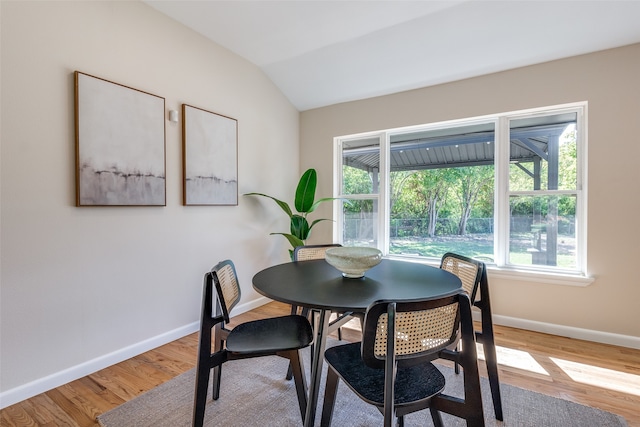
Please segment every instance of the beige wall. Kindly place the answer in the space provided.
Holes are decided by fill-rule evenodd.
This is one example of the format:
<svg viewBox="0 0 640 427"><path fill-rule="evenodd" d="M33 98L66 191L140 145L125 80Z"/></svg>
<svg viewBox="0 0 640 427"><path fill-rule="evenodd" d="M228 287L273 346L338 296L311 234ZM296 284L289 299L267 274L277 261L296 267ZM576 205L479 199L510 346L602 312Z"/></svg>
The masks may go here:
<svg viewBox="0 0 640 427"><path fill-rule="evenodd" d="M251 275L265 266L287 261L287 242L268 233L288 226L275 205L241 197L238 207L181 207L181 123L166 122L167 206L140 208L75 208L75 175L72 71L77 70L165 97L167 109L179 109L185 103L236 118L239 122L239 192L260 191L289 201L300 171L315 166L320 174L319 198L331 195L332 138L337 135L584 100L589 101L589 271L597 278L590 287L580 288L491 280L495 311L501 315L640 338L637 304L640 295L633 269L640 230L634 218L640 207L635 175L639 156L640 112L640 45L409 92L305 112L301 116L259 69L139 2L1 2L0 240L0 404L4 406L188 333L196 328L200 306L202 274L221 258L235 259L243 291L241 310L262 302L251 287ZM314 240L332 239L328 222L314 229ZM331 216L329 204L323 205L318 217Z"/></svg>
<svg viewBox="0 0 640 427"><path fill-rule="evenodd" d="M263 267L287 260L287 242L267 234L280 226L286 230L287 222L274 206L241 196L237 207L182 207L181 123L166 122L167 207L75 208L75 184L73 74L74 69L167 98L165 108L179 110L182 102L238 119L239 127L239 192L260 191L284 198L293 193L298 174L299 113L259 69L140 2L1 2L1 308L0 399L2 406L54 386L193 331L198 323L203 273L218 261L229 257L236 262L243 292L241 307L261 303L251 285L251 277Z"/></svg>
<svg viewBox="0 0 640 427"><path fill-rule="evenodd" d="M637 346L640 342L640 286L637 272L640 238L638 174L640 154L640 44L412 91L306 111L301 114L301 168L316 167L322 182L320 187L323 194L331 194L333 137L348 134L582 101L588 101L588 271L596 280L588 287L576 287L519 281L490 276L494 314L505 319L520 319L533 328L543 329L549 325L559 325L565 332L575 328L592 331L606 338L617 338ZM319 241L332 239L331 231L324 229L313 236ZM329 215L331 210L327 205L317 215Z"/></svg>

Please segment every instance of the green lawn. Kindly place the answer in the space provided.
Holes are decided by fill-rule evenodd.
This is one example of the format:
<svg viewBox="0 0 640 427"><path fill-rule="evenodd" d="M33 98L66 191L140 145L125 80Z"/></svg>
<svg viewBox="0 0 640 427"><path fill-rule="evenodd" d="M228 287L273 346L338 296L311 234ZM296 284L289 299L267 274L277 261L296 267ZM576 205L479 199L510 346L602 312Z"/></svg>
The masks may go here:
<svg viewBox="0 0 640 427"><path fill-rule="evenodd" d="M396 255L407 255L440 258L445 252L454 252L467 256L477 258L486 262L494 261L493 240L493 235L479 234L461 236L437 236L433 238L415 237L391 238L390 253ZM532 265L532 256L529 250L533 248L532 235L524 234L516 237L512 237L510 263L521 265ZM575 248L573 237L559 236L558 253L557 261L559 267L575 268Z"/></svg>

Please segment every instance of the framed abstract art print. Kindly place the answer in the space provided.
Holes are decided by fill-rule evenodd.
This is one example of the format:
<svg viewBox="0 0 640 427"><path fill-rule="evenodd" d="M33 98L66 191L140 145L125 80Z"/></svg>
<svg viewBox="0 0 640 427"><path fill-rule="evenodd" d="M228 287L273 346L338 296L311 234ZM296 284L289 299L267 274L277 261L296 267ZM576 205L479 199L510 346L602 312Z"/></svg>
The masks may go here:
<svg viewBox="0 0 640 427"><path fill-rule="evenodd" d="M183 196L184 205L238 205L237 140L237 120L198 108L183 104L183 169L184 173Z"/></svg>
<svg viewBox="0 0 640 427"><path fill-rule="evenodd" d="M76 71L75 76L76 165L76 206L166 206L165 147L165 99L148 93Z"/></svg>

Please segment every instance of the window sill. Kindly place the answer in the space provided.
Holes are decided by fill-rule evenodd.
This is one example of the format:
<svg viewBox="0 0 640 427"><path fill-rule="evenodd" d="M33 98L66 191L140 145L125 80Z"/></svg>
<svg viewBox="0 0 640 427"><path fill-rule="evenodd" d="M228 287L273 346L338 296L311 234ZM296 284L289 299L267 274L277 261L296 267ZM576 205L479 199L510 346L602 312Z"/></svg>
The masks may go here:
<svg viewBox="0 0 640 427"><path fill-rule="evenodd" d="M540 271L500 267L492 265L488 265L489 279L493 277L501 279L505 279L530 282L534 282L540 284L548 284L568 286L586 287L594 282L596 278L577 274L571 274L558 272ZM416 262L439 267L440 261L436 259L432 259L393 255L386 256L386 258L412 262Z"/></svg>
<svg viewBox="0 0 640 427"><path fill-rule="evenodd" d="M502 279L507 279L545 284L585 287L590 285L595 281L594 277L587 276L579 274L572 274L544 271L519 270L512 268L501 268L493 266L488 266L489 277L494 277Z"/></svg>

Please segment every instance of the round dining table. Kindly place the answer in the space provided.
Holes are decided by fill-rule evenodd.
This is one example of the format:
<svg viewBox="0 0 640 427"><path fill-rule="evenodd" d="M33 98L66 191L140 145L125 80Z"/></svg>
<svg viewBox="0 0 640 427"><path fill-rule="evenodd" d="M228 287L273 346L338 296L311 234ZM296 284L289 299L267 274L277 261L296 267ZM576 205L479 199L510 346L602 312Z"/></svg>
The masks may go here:
<svg viewBox="0 0 640 427"><path fill-rule="evenodd" d="M450 296L462 290L461 280L456 276L444 270L424 264L408 261L383 259L380 264L365 272L364 277L356 279L346 278L323 259L317 260L291 262L269 267L257 273L252 279L254 290L270 299L298 306L303 306L319 311L319 317L314 332L314 344L312 354L309 394L304 422L304 426L314 426L321 378L323 357L331 312L349 312L364 313L371 303L381 300L393 300L400 301L426 299Z"/></svg>

